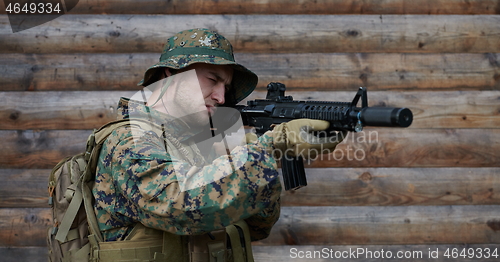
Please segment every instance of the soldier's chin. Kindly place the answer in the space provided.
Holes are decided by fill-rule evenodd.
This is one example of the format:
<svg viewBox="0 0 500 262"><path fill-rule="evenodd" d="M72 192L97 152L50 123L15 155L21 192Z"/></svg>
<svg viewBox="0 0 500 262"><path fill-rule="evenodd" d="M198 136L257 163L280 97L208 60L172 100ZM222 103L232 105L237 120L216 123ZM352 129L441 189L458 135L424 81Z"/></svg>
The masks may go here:
<svg viewBox="0 0 500 262"><path fill-rule="evenodd" d="M184 120L192 127L198 127L205 126L210 123L210 117L208 112L206 111L200 111L200 112L190 115Z"/></svg>
<svg viewBox="0 0 500 262"><path fill-rule="evenodd" d="M213 117L217 110L217 108L212 106L206 106L207 112L209 115Z"/></svg>

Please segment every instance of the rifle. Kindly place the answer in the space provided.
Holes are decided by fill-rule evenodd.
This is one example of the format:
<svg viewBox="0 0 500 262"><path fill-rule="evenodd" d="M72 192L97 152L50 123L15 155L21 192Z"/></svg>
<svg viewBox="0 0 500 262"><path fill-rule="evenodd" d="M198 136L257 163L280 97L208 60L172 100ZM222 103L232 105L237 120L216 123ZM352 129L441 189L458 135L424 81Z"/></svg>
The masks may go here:
<svg viewBox="0 0 500 262"><path fill-rule="evenodd" d="M254 127L257 134L261 134L273 128L271 126L296 119L303 118L325 120L330 122L330 126L326 132L335 131L348 131L361 132L364 126L399 127L407 127L411 125L413 118L411 110L407 108L379 107L368 107L367 91L365 87L360 87L355 96L352 102L308 101L301 101L293 100L293 96L285 96L286 86L281 83L270 83L267 87L268 92L266 98L247 101L247 105L237 105L233 107L240 112L242 118L243 124ZM304 166L302 157L292 158L288 157L283 154L281 160L284 185L286 190L294 190L307 185ZM361 98L361 107L356 106Z"/></svg>

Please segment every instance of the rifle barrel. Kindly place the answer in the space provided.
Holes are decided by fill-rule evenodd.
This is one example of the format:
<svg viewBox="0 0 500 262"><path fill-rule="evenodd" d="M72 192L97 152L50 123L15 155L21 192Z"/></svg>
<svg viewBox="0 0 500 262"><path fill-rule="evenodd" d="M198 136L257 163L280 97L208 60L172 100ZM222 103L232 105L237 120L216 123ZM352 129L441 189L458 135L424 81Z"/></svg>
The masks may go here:
<svg viewBox="0 0 500 262"><path fill-rule="evenodd" d="M378 107L368 107L362 109L359 113L359 118L364 126L370 126L397 127L407 127L411 125L413 118L412 112L407 108Z"/></svg>

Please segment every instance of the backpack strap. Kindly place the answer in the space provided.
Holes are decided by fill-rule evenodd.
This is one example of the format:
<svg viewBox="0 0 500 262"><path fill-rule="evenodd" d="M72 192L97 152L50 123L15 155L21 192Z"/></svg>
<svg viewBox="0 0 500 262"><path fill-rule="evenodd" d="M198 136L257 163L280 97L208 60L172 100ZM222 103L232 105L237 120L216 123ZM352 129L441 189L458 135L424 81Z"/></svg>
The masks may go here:
<svg viewBox="0 0 500 262"><path fill-rule="evenodd" d="M68 234L75 218L81 205L83 197L80 188L79 190L79 185L80 181L78 181L73 195L71 201L63 218L58 227L57 233L55 239L62 243L65 242ZM85 166L80 165L80 171L82 172L85 170L82 170ZM77 155L72 158L76 158L81 155Z"/></svg>
<svg viewBox="0 0 500 262"><path fill-rule="evenodd" d="M247 224L243 219L233 224L226 227L226 231L229 237L232 249L233 261L236 262L254 262L250 236L249 228Z"/></svg>

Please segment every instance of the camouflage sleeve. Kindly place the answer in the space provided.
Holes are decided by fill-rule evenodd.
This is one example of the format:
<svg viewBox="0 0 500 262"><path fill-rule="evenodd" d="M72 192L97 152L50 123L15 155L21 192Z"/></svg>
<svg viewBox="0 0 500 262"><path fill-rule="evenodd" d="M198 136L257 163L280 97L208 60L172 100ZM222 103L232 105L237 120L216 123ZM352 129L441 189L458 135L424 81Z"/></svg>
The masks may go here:
<svg viewBox="0 0 500 262"><path fill-rule="evenodd" d="M236 147L231 153L231 157L219 157L210 164L196 170L184 161L177 161L169 155L156 135L147 133L139 137L130 135L123 127L120 132L113 134L115 141L114 145L108 144L100 154L104 162L102 168L109 173L121 203L115 203L110 212L116 212L112 216L118 217L122 220L139 221L146 226L178 234L199 234L219 229L243 219L249 219L251 226L258 232L268 232L278 218L279 214L268 215L270 211L279 208L279 198L281 191L276 162L270 153L272 149L272 137L265 133L256 143L245 146ZM189 186L183 189L179 182L185 180L187 173L191 179ZM97 195L106 201L107 193L97 192Z"/></svg>
<svg viewBox="0 0 500 262"><path fill-rule="evenodd" d="M256 214L244 220L248 225L250 230L251 240L255 241L264 239L268 237L272 228L279 218L280 214L280 201L279 196L276 201L271 202L269 206ZM258 147L263 144L270 144L272 140L269 133L267 133L261 136L255 145ZM275 191L281 193L281 184L279 184L279 190ZM268 150L270 150L268 146Z"/></svg>
<svg viewBox="0 0 500 262"><path fill-rule="evenodd" d="M254 215L244 220L250 228L251 241L255 241L264 239L268 237L273 226L278 220L280 215L280 201L278 200L270 205L269 207Z"/></svg>

